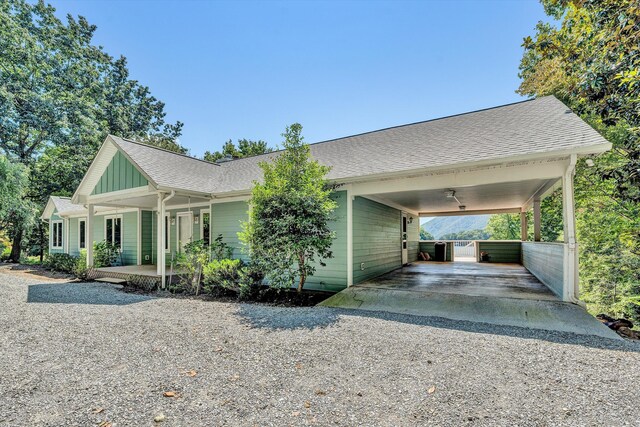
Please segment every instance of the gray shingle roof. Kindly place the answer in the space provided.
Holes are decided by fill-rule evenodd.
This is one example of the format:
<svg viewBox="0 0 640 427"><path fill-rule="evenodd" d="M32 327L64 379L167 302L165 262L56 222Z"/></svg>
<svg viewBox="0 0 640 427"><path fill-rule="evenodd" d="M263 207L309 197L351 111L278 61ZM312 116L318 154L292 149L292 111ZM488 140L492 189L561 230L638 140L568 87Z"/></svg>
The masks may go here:
<svg viewBox="0 0 640 427"><path fill-rule="evenodd" d="M423 122L389 128L310 145L312 156L321 163L332 168L328 176L332 180L347 180L382 174L408 172L425 168L447 167L470 162L505 159L517 156L591 147L596 151L606 140L555 97L550 96L517 103ZM218 165L119 138L113 137L114 141L159 185L185 190L214 193L223 193L250 189L254 180L258 180L263 176L258 163L275 158L278 152L226 162Z"/></svg>
<svg viewBox="0 0 640 427"><path fill-rule="evenodd" d="M550 96L499 107L370 132L310 145L312 156L321 163L333 168L327 177L335 180L356 178L386 173L401 172L430 167L451 166L462 163L504 158L535 153L544 153L592 145L607 144L606 140L555 97ZM216 183L216 192L250 189L251 183L262 175L258 162L273 158L276 154L272 154L237 160L221 164L225 171L224 180Z"/></svg>
<svg viewBox="0 0 640 427"><path fill-rule="evenodd" d="M112 139L147 176L157 185L189 191L209 193L214 184L215 180L219 179L220 169L218 165L188 156L179 154L115 136L111 136Z"/></svg>
<svg viewBox="0 0 640 427"><path fill-rule="evenodd" d="M59 214L63 214L73 212L81 212L85 210L84 206L72 203L70 197L51 196L51 200L53 203L56 209Z"/></svg>

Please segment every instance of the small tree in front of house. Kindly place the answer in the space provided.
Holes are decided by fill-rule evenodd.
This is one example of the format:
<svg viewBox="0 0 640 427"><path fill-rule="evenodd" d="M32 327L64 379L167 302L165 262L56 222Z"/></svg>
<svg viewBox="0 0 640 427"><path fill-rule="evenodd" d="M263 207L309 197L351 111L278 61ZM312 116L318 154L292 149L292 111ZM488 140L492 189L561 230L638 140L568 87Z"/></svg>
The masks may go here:
<svg viewBox="0 0 640 427"><path fill-rule="evenodd" d="M264 162L260 164L264 175L263 183L255 182L250 203L249 221L244 224L244 230L240 233L240 237L253 261L263 269L271 286L291 288L297 282L297 291L301 292L307 279L315 272L316 261L322 266L324 260L332 257L331 244L335 237L329 226L336 203L331 197L332 191L325 178L330 169L320 164L311 157L309 146L304 143L301 135L302 125L295 123L285 129L283 146L285 150L272 162Z"/></svg>

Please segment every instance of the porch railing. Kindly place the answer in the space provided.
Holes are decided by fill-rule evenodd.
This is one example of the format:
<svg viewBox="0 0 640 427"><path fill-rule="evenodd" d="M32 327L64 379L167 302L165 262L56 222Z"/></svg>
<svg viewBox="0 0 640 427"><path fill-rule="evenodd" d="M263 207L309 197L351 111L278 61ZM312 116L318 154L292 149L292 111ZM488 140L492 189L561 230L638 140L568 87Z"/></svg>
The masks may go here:
<svg viewBox="0 0 640 427"><path fill-rule="evenodd" d="M471 240L459 240L450 242L454 245L454 257L457 258L464 257L468 258L470 257L475 258L476 256L475 245L475 241Z"/></svg>

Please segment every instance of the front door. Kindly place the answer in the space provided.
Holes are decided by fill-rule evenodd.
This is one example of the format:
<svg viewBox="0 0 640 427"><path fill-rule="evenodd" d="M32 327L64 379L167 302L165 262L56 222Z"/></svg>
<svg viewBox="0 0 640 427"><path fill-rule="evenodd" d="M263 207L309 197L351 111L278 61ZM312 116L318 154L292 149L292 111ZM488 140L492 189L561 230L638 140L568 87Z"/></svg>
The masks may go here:
<svg viewBox="0 0 640 427"><path fill-rule="evenodd" d="M177 227L178 237L178 251L183 253L184 246L192 241L193 233L192 221L192 217L191 213L181 213L183 214L178 214L177 218L178 222Z"/></svg>
<svg viewBox="0 0 640 427"><path fill-rule="evenodd" d="M404 212L402 215L401 233L402 245L401 253L402 251L402 265L408 264L408 254L407 231L407 216Z"/></svg>

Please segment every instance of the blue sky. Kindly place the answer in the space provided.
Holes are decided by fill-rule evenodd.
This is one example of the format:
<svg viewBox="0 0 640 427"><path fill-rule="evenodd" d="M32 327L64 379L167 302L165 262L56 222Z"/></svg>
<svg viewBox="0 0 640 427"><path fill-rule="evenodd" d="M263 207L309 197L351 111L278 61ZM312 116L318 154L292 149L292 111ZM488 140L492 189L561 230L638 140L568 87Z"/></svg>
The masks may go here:
<svg viewBox="0 0 640 427"><path fill-rule="evenodd" d="M514 92L520 82L517 76L523 37L532 34L536 22L548 19L538 1L436 1L402 2L328 1L256 2L51 0L61 18L67 14L82 15L98 27L94 40L113 56L125 55L128 59L131 76L150 87L152 94L166 103L167 121L182 120L185 124L181 143L199 157L206 150L217 150L228 139L262 139L276 146L287 123L301 122L306 142L314 142L517 101L523 99Z"/></svg>

